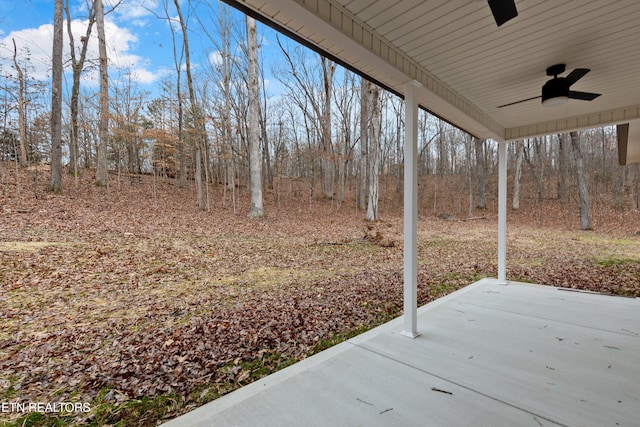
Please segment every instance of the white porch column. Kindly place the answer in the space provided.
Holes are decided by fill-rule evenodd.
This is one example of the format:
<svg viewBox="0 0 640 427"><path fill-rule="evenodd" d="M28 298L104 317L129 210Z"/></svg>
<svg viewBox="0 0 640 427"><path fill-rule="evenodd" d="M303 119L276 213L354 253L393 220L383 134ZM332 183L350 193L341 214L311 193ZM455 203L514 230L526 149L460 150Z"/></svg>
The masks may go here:
<svg viewBox="0 0 640 427"><path fill-rule="evenodd" d="M418 107L416 91L420 84L416 80L405 85L405 136L404 159L404 326L403 335L413 338L418 337L417 324L417 220L418 202L417 179L417 127Z"/></svg>
<svg viewBox="0 0 640 427"><path fill-rule="evenodd" d="M501 284L507 284L506 273L506 256L507 234L507 142L503 141L499 143L499 171L498 194L498 282Z"/></svg>

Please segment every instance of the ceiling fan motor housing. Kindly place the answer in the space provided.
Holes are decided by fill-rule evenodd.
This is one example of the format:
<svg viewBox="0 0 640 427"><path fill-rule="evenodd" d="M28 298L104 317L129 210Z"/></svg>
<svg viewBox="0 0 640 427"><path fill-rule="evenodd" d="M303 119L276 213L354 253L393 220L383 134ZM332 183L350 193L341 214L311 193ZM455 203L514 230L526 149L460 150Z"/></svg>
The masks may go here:
<svg viewBox="0 0 640 427"><path fill-rule="evenodd" d="M562 97L569 97L569 85L566 83L565 78L560 77L549 80L545 83L542 88L542 101L543 103L548 100L553 98Z"/></svg>

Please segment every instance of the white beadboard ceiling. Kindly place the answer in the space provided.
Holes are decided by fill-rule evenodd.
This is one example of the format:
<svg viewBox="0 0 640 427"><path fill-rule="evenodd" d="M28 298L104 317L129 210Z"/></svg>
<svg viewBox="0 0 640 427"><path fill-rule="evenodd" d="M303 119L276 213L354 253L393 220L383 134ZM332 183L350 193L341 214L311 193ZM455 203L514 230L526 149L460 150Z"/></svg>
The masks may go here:
<svg viewBox="0 0 640 427"><path fill-rule="evenodd" d="M519 15L498 28L486 0L227 0L231 4L258 15L260 19L282 29L396 92L402 94L407 83L420 82L419 103L435 114L479 137L500 140L513 140L539 135L626 122L640 118L640 0L515 0ZM568 65L565 75L575 68L588 68L592 71L572 86L571 90L601 93L600 97L590 102L573 100L561 107L543 107L539 99L503 108L497 106L540 95L543 84L550 78L545 73L546 68L559 62Z"/></svg>

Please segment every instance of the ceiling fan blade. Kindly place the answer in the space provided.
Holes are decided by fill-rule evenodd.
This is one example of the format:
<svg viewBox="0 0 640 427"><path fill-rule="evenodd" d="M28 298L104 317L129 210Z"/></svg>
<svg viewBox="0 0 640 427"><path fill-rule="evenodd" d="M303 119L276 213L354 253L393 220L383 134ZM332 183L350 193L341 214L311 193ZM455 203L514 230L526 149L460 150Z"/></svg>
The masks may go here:
<svg viewBox="0 0 640 427"><path fill-rule="evenodd" d="M495 20L498 27L510 20L516 17L518 14L515 3L515 0L488 0L488 2Z"/></svg>
<svg viewBox="0 0 640 427"><path fill-rule="evenodd" d="M574 99L582 100L591 101L600 96L601 94L592 93L575 91L569 91L568 96L569 98Z"/></svg>
<svg viewBox="0 0 640 427"><path fill-rule="evenodd" d="M565 80L568 84L570 86L572 85L587 74L590 70L591 69L581 68L575 68L566 78L565 76Z"/></svg>
<svg viewBox="0 0 640 427"><path fill-rule="evenodd" d="M497 108L501 108L514 105L532 100L541 98L541 96L537 96L535 97L529 98L506 104L498 106Z"/></svg>

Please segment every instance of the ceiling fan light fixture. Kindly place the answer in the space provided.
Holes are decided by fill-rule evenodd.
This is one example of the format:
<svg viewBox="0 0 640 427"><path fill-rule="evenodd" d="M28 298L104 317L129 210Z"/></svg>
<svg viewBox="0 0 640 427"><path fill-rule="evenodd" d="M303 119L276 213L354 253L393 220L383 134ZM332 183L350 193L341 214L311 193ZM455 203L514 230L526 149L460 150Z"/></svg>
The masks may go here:
<svg viewBox="0 0 640 427"><path fill-rule="evenodd" d="M569 86L564 78L555 77L545 83L542 89L542 102L543 106L550 107L558 106L566 104L569 98Z"/></svg>
<svg viewBox="0 0 640 427"><path fill-rule="evenodd" d="M567 103L569 99L568 96L558 96L546 99L542 100L542 105L546 107L554 107L563 105Z"/></svg>

